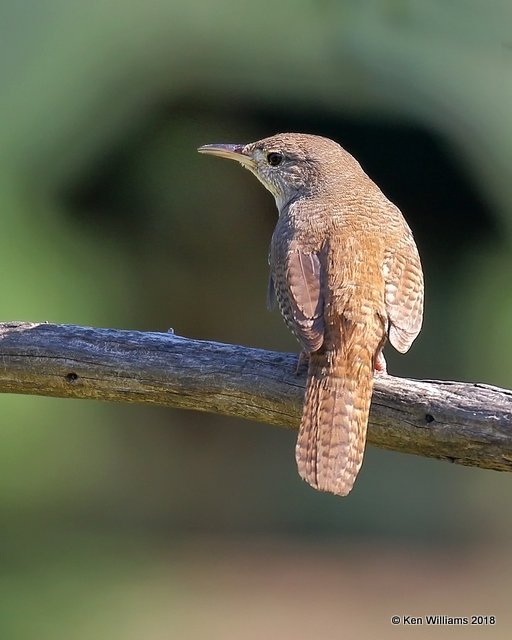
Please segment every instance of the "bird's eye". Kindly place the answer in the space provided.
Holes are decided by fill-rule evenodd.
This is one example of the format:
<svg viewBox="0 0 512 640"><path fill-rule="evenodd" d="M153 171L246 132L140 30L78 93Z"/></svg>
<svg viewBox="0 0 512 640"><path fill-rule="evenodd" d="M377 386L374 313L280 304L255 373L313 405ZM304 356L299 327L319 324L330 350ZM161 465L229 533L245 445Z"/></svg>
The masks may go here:
<svg viewBox="0 0 512 640"><path fill-rule="evenodd" d="M267 154L266 158L269 165L273 167L279 166L282 163L283 159L283 155L281 153L275 152L271 152Z"/></svg>

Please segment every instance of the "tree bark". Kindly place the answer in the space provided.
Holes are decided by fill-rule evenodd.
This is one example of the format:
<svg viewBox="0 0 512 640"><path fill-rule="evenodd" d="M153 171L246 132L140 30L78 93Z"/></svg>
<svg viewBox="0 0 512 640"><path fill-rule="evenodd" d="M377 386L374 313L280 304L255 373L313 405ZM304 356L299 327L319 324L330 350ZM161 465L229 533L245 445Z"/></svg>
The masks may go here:
<svg viewBox="0 0 512 640"><path fill-rule="evenodd" d="M170 333L153 333L63 325L12 322L0 324L0 392L159 405L235 416L283 427L298 428L306 375L294 375L298 355L273 352L233 345L187 339ZM409 380L387 375L376 377L369 427L368 442L382 448L452 461L460 464L504 471L512 471L512 391L477 383Z"/></svg>

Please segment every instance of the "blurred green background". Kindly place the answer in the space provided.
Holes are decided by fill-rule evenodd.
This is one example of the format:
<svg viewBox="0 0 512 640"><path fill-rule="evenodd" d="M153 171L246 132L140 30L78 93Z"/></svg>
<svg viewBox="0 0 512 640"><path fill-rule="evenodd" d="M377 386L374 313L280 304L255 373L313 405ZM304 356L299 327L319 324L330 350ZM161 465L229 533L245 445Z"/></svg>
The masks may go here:
<svg viewBox="0 0 512 640"><path fill-rule="evenodd" d="M203 143L251 141L279 131L304 131L333 137L346 147L405 214L414 231L424 264L427 290L425 328L409 354L398 358L388 349L389 370L396 375L483 381L511 388L512 92L512 8L506 0L454 2L294 0L246 2L24 0L0 0L0 262L2 273L0 318L161 331L173 327L178 334L280 350L298 350L278 314L266 312L267 250L276 215L272 199L252 177L233 164L199 156L195 148ZM347 500L315 493L297 479L293 452L295 433L219 417L153 408L2 395L0 470L0 637L10 640L220 638L394 638L407 632L390 624L391 615L497 615L498 625L479 630L486 636L509 638L512 552L511 477L368 448L364 469ZM423 627L422 636L442 637L443 629ZM466 628L454 628L449 638L467 638Z"/></svg>

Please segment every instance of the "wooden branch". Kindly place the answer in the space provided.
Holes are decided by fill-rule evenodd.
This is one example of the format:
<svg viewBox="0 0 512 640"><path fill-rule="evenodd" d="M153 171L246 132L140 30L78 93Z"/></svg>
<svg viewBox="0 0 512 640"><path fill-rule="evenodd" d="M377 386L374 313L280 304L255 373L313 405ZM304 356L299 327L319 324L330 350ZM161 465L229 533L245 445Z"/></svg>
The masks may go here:
<svg viewBox="0 0 512 640"><path fill-rule="evenodd" d="M296 355L182 338L170 333L165 334L47 324L14 323L0 323L0 392L151 404L231 415L296 429L300 417L305 377L295 376ZM369 429L369 442L379 447L452 461L462 464L497 470L512 471L512 391L475 383L410 380L384 375L376 380Z"/></svg>

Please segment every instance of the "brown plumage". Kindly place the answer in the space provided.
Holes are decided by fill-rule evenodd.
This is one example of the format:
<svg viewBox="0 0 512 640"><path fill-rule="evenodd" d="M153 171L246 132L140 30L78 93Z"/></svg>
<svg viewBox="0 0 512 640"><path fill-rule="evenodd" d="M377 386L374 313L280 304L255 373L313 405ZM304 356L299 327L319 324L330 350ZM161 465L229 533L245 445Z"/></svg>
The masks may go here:
<svg viewBox="0 0 512 640"><path fill-rule="evenodd" d="M276 300L286 323L309 356L308 376L303 412L296 449L299 474L314 488L346 496L352 488L363 458L375 367L383 367L382 349L387 338L398 351L406 352L421 329L423 309L423 276L419 257L411 232L400 211L387 199L350 154L332 140L305 134L279 134L248 145L206 145L198 151L235 159L252 171L276 199L279 217L271 242L269 261L270 267L269 302Z"/></svg>

